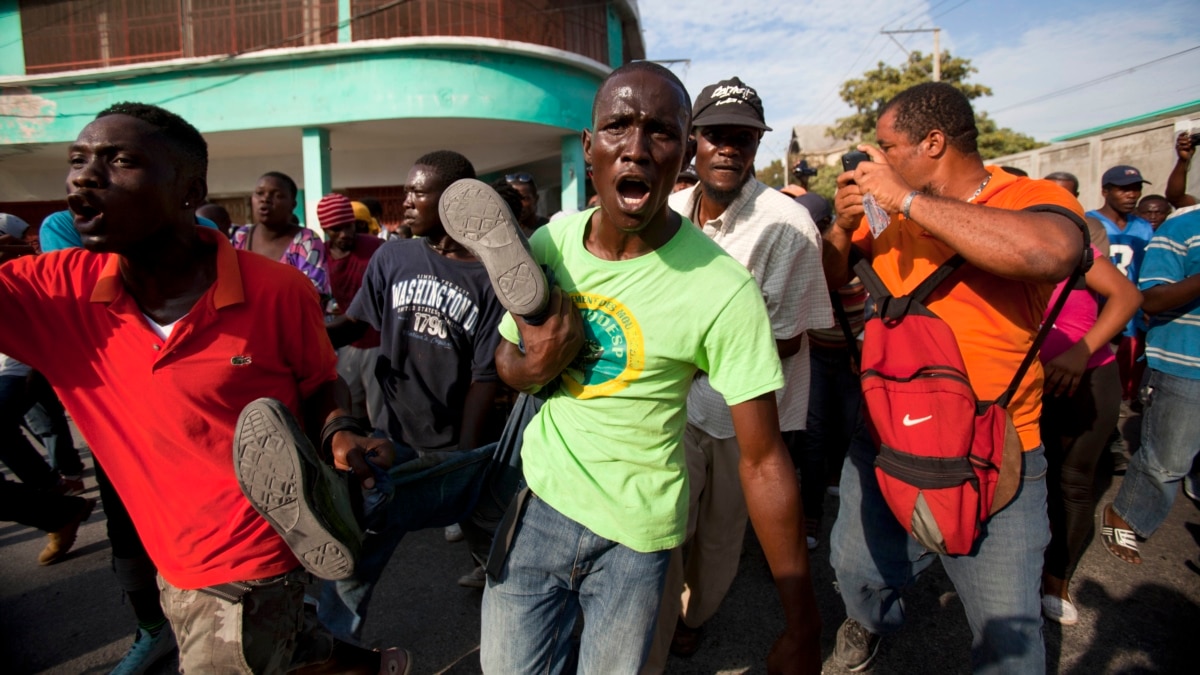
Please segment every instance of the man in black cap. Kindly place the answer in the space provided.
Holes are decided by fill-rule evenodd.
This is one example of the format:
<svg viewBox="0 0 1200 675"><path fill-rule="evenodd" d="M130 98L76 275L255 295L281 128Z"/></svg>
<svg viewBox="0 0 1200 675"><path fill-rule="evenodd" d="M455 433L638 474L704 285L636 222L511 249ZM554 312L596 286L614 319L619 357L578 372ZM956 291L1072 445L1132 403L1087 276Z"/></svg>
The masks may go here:
<svg viewBox="0 0 1200 675"><path fill-rule="evenodd" d="M1143 184L1148 184L1138 169L1127 165L1117 165L1105 171L1102 177L1102 194L1104 204L1100 209L1087 212L1086 216L1098 219L1104 226L1108 236L1110 259L1134 284L1138 283L1139 270L1146 246L1154 235L1153 226L1137 214L1137 204L1141 196ZM1123 401L1136 405L1137 395L1145 365L1141 358L1144 348L1144 325L1139 326L1140 318L1136 314L1123 331L1117 356L1121 380Z"/></svg>
<svg viewBox="0 0 1200 675"><path fill-rule="evenodd" d="M696 145L695 169L700 183L671 195L669 204L751 272L766 303L772 333L783 370L785 386L776 392L779 428L786 432L805 428L810 362L804 331L833 324L821 263L820 236L808 212L788 197L753 178L754 159L766 126L762 103L755 90L736 77L705 87L695 101L689 140ZM727 402L712 387L707 375L700 373L689 391L684 445L689 477L689 488L686 568L681 548L672 552L654 646L643 672L662 672L668 649L687 657L699 647L699 628L717 611L737 572L747 518L746 503L737 472L741 451Z"/></svg>

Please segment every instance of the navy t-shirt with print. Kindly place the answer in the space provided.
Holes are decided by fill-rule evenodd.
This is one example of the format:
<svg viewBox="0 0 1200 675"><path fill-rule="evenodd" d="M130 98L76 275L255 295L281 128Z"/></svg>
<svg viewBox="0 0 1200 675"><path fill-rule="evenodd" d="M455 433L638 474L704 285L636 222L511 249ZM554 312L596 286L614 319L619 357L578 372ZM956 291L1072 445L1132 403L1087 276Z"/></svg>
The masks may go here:
<svg viewBox="0 0 1200 675"><path fill-rule="evenodd" d="M504 312L493 291L486 271L481 263L450 260L436 253L423 239L392 241L381 247L371 259L359 290L346 315L368 323L381 332L380 355L376 370L389 410L388 430L392 438L421 452L457 450L464 401L471 381L496 381L494 354L499 339L498 324Z"/></svg>

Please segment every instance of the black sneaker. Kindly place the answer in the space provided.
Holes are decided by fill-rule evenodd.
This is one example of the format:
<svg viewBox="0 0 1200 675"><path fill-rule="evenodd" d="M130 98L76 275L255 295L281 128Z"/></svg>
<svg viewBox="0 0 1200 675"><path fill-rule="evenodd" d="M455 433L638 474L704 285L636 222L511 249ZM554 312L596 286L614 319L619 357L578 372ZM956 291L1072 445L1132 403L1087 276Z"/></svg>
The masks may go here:
<svg viewBox="0 0 1200 675"><path fill-rule="evenodd" d="M288 409L276 399L263 398L246 405L239 418L234 439L234 468L242 491L254 507L282 537L305 568L319 578L331 580L345 579L353 575L363 536L354 518L350 500L348 476L324 463Z"/></svg>
<svg viewBox="0 0 1200 675"><path fill-rule="evenodd" d="M474 179L462 179L453 183L443 192L439 202L439 213L447 234L477 257L487 270L497 297L503 306L515 315L525 317L536 316L544 310L549 300L549 289L544 275L531 254L526 239L506 202L487 184Z"/></svg>
<svg viewBox="0 0 1200 675"><path fill-rule="evenodd" d="M868 668L877 654L881 640L880 636L872 633L853 619L847 618L837 631L834 656L849 672L859 672Z"/></svg>

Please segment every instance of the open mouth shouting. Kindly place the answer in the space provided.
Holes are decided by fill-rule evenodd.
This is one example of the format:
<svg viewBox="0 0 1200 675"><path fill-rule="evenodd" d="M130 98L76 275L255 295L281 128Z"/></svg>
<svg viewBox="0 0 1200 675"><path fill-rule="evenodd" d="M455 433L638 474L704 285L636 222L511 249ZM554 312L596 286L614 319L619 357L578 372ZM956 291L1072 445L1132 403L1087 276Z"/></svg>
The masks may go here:
<svg viewBox="0 0 1200 675"><path fill-rule="evenodd" d="M93 204L86 193L74 192L67 195L67 204L72 213L75 227L81 234L88 234L98 229L103 220L103 212L99 207Z"/></svg>
<svg viewBox="0 0 1200 675"><path fill-rule="evenodd" d="M648 205L651 193L651 186L645 179L635 176L627 176L618 179L616 187L621 209L628 213L638 213Z"/></svg>

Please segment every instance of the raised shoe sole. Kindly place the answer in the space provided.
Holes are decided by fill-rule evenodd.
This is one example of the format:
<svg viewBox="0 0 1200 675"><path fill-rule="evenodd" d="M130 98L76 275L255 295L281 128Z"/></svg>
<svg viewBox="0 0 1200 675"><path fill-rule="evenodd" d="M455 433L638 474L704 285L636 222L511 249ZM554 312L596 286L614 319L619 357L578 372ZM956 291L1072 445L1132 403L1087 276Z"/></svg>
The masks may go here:
<svg viewBox="0 0 1200 675"><path fill-rule="evenodd" d="M253 506L285 541L305 568L320 579L337 580L348 578L354 573L361 540L351 514L344 480L334 470L323 463L291 414L281 403L272 399L258 399L245 407L239 417L234 440L234 465L240 487Z"/></svg>
<svg viewBox="0 0 1200 675"><path fill-rule="evenodd" d="M549 294L545 276L531 254L528 245L515 217L505 201L487 184L474 179L461 179L450 185L443 193L439 202L439 213L447 233L482 262L488 273L497 297L503 306L515 315L532 316L543 310L548 302Z"/></svg>

